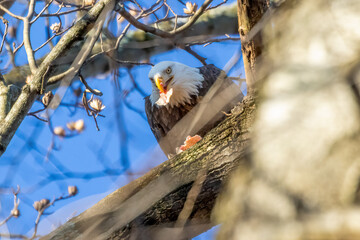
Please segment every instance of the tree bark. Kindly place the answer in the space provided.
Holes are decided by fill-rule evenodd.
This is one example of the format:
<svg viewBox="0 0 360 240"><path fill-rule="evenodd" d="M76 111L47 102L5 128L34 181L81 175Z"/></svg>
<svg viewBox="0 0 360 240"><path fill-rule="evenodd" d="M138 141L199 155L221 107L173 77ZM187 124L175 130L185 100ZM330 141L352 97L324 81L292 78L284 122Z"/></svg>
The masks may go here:
<svg viewBox="0 0 360 240"><path fill-rule="evenodd" d="M360 73L360 33L358 29L360 22L360 2L351 0L337 1L287 0L272 18L270 23L263 29L267 52L262 57L261 69L263 74L258 96L257 115L253 128L251 152L251 169L239 169L230 179L226 189L219 200L214 214L222 225L218 234L218 240L264 240L293 240L360 239L359 217L360 141Z"/></svg>
<svg viewBox="0 0 360 240"><path fill-rule="evenodd" d="M251 126L254 118L255 103L253 99L246 97L240 105L235 107L231 115L205 136L203 140L189 150L179 154L150 171L142 177L123 187L109 195L94 206L78 216L72 219L43 239L75 239L79 237L86 239L90 236L94 239L181 239L193 237L215 225L211 218L212 209L222 186L232 171L240 165L246 165L247 163L244 157L247 151ZM187 198L193 182L197 180L199 171L204 171L205 168L206 178L196 199L190 215L183 228L173 228L175 224Z"/></svg>
<svg viewBox="0 0 360 240"><path fill-rule="evenodd" d="M264 14L269 8L268 1L264 0L238 0L237 3L238 25L239 26L238 31L240 36L242 53L248 94L252 94L255 90L256 71L257 65L257 60L262 53L263 45L262 34L259 30L254 36L250 37L248 35L253 28L262 18Z"/></svg>

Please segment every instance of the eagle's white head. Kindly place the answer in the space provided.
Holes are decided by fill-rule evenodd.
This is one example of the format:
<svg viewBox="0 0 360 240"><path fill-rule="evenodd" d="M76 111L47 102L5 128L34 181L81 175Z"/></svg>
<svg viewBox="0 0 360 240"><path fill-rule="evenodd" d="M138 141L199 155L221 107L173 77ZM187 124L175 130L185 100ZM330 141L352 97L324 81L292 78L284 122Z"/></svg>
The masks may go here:
<svg viewBox="0 0 360 240"><path fill-rule="evenodd" d="M166 93L172 89L172 95L167 105L171 107L176 106L187 103L191 100L191 95L198 95L199 90L198 89L201 85L204 79L203 75L200 73L199 69L190 67L186 65L176 62L169 61L165 61L157 64L151 69L148 75L152 83L152 92L150 96L150 100L154 106L160 97L160 93Z"/></svg>

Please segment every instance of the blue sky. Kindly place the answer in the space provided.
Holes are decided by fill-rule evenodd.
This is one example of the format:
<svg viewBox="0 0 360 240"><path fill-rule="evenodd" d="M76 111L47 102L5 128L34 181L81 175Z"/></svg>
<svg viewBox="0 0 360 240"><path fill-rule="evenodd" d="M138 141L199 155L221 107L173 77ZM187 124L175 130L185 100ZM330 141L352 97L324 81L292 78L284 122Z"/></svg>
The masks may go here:
<svg viewBox="0 0 360 240"><path fill-rule="evenodd" d="M87 116L83 109L74 109L60 106L52 116L52 126L65 126L67 122L80 119L84 119L86 127L85 131L77 136L63 139L56 137L55 141L56 149L51 152L50 158L46 161L45 156L52 139L52 135L47 124L32 117L26 117L15 135L6 152L0 159L0 188L8 188L20 185L22 192L19 196L21 201L20 208L22 216L18 219L11 219L6 226L12 233L26 233L32 230L37 213L32 206L33 202L45 198L51 199L67 193L67 185L76 185L79 189L79 194L74 198L56 203L54 207L49 208L48 212L53 214L45 217L40 226L40 233L45 233L67 220L70 216L80 213L109 193L138 177L166 159L164 155L159 149L146 121L142 116L128 108L123 104L120 90L114 90L113 81L107 76L98 76L87 80L91 87L101 90L104 94L102 100L106 107L102 113L106 118L98 118L98 123L101 131L96 130L93 119ZM201 55L207 58L207 62L222 68L236 52L240 52L240 44L236 42L214 43L206 47L197 46L193 49ZM197 68L202 65L197 59L182 50L177 49L165 53L153 56L149 61L156 63L166 60L177 61ZM86 173L98 173L105 169L116 169L116 174L112 176L96 177L88 179L72 177L59 180L46 180L52 174L58 174L59 165L65 172ZM139 66L130 70L143 91L149 94L151 89L150 81L146 78L151 66ZM11 194L4 192L0 192L0 219L4 219L12 208L13 198ZM45 40L44 23L40 21L33 26L32 42L35 47L39 46ZM132 92L127 98L127 102L141 111L144 111L144 98L137 92ZM129 89L131 85L126 69L120 69L120 83L123 90ZM229 75L244 77L242 65L240 61ZM128 176L121 174L124 160L130 163L130 169L135 175ZM19 65L27 63L23 48L18 54L15 62ZM72 103L76 100L74 94L68 90L64 99L63 103ZM122 147L119 135L125 132L128 143L126 148ZM24 6L15 4L11 10L16 13L20 13ZM195 239L208 239L213 234L214 230L207 234L200 236ZM48 52L49 48L45 47L35 56L39 57ZM1 67L3 68L7 58L3 49ZM181 13L182 6L174 1L175 9ZM121 119L120 124L116 114L116 109L121 109ZM42 107L40 103L35 103L32 109L34 111ZM1 233L6 230L3 225L0 229ZM74 86L80 86L80 82L76 82Z"/></svg>

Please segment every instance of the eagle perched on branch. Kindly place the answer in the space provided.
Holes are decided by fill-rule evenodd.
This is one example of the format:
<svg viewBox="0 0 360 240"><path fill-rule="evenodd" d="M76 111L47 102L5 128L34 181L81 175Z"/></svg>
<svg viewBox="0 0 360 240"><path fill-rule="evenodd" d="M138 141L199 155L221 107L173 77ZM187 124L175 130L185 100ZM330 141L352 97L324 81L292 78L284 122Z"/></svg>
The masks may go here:
<svg viewBox="0 0 360 240"><path fill-rule="evenodd" d="M145 98L145 109L150 127L164 153L169 157L176 153L176 149L183 143L185 139L192 140L190 136L198 135L202 137L210 130L216 126L225 116L224 112L230 111L234 105L241 101L243 96L240 90L240 87L227 78L225 73L220 69L212 65L208 65L198 68L193 68L177 62L165 61L157 64L150 70L149 75L152 85L152 91L151 95Z"/></svg>

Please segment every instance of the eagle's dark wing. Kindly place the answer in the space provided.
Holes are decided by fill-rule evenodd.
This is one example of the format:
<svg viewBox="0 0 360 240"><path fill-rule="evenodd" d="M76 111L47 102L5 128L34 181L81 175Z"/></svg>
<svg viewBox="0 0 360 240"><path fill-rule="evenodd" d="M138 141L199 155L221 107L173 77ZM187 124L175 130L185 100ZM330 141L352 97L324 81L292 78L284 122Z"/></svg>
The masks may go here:
<svg viewBox="0 0 360 240"><path fill-rule="evenodd" d="M213 84L215 83L219 76L223 71L212 64L210 64L197 68L199 69L201 74L203 75L204 79L203 83L200 89L199 90L199 96L205 96L208 91Z"/></svg>
<svg viewBox="0 0 360 240"><path fill-rule="evenodd" d="M216 97L216 103L223 102L225 106L220 109L214 107L208 98L209 104L201 103L206 105L206 112L217 112L211 119L198 130L196 134L203 136L209 131L226 118L225 112L229 112L236 104L242 100L243 96L239 86L232 82L234 81L228 79L224 71L211 64L200 67L199 69L204 78L203 84L199 91L199 96L203 97L208 94L210 89L216 81L217 87L216 85L217 90L215 91L214 95L211 99ZM222 97L225 95L227 97Z"/></svg>
<svg viewBox="0 0 360 240"><path fill-rule="evenodd" d="M204 77L203 83L200 87L198 96L192 96L191 103L175 107L152 105L149 96L145 98L145 109L150 127L164 153L167 155L175 153L175 149L181 145L185 139L186 136L190 134L193 135L197 134L203 136L220 122L225 116L222 111L228 112L236 103L240 101L243 96L239 87L230 80L226 79L225 73L220 69L212 65L207 65L199 68L200 72ZM215 110L216 112L207 122L196 131L185 131L184 127L187 128L192 121L191 117L189 121L178 128L176 132L172 131L171 137L165 138L169 131L192 109L203 99L215 82L219 83L218 91L215 91L215 96L219 93L233 85L232 89L238 89L238 94L236 92L231 102L228 98L224 108ZM212 108L212 104L205 104L206 111L214 111ZM192 117L197 115L192 111Z"/></svg>
<svg viewBox="0 0 360 240"><path fill-rule="evenodd" d="M186 115L197 103L196 97L192 98L191 104L187 104L180 107L172 107L153 105L150 100L150 95L145 98L145 110L150 127L158 142L160 142L160 139L166 136L166 135L182 117Z"/></svg>

